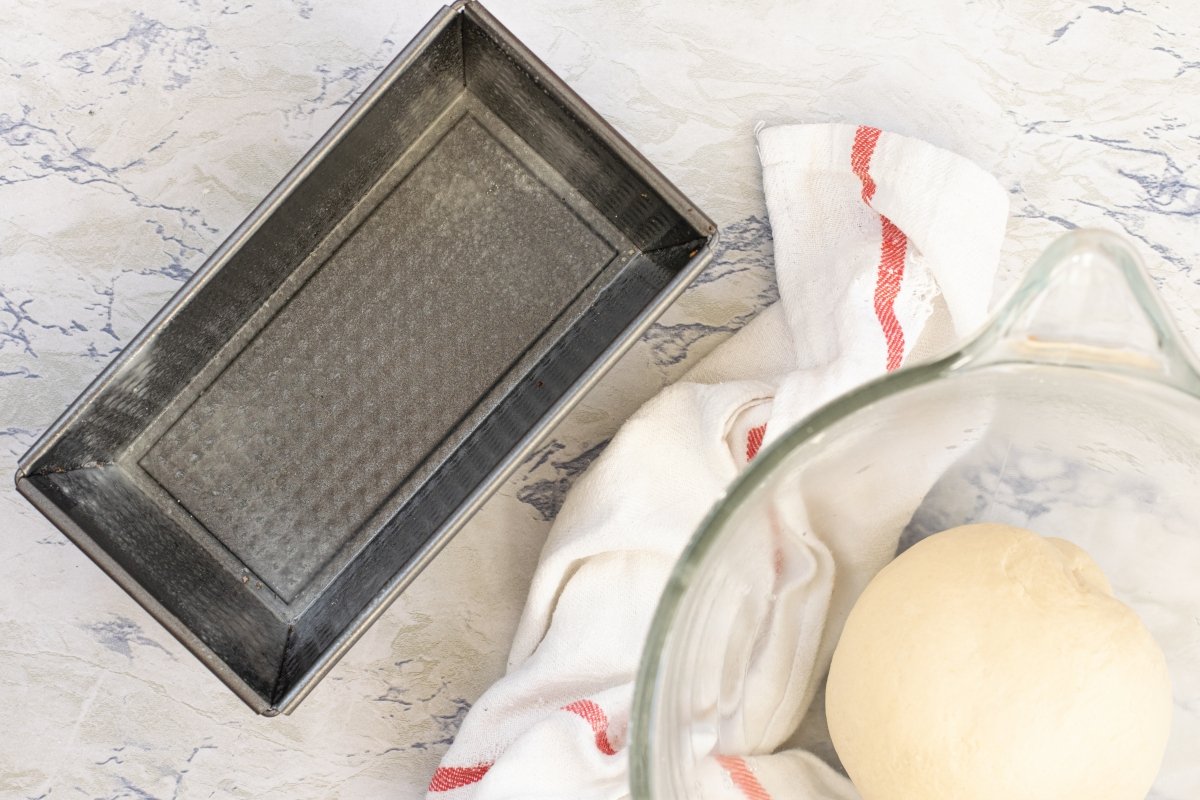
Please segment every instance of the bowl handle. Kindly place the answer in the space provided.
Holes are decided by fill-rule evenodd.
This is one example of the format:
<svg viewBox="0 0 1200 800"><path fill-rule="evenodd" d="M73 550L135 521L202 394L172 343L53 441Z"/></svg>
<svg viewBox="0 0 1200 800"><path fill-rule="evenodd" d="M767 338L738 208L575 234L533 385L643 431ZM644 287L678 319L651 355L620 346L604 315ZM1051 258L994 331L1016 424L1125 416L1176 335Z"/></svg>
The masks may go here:
<svg viewBox="0 0 1200 800"><path fill-rule="evenodd" d="M1055 364L1130 373L1155 379L1200 397L1200 367L1174 325L1140 259L1124 239L1108 231L1083 229L1062 235L1044 252L988 326L961 350L955 369L1005 362Z"/></svg>

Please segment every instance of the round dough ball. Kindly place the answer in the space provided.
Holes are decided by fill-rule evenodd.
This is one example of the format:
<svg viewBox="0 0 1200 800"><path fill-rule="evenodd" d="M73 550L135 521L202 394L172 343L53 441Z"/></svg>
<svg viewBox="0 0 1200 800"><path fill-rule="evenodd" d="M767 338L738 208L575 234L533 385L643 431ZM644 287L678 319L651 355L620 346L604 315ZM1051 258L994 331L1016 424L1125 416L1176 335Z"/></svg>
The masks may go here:
<svg viewBox="0 0 1200 800"><path fill-rule="evenodd" d="M1155 780L1169 736L1172 691L1163 653L1133 611L1116 599L1100 568L1085 552L1070 543L1009 526L982 524L951 529L922 540L882 570L866 588L849 616L834 655L827 685L826 708L831 738L842 763L864 800L1143 800Z"/></svg>

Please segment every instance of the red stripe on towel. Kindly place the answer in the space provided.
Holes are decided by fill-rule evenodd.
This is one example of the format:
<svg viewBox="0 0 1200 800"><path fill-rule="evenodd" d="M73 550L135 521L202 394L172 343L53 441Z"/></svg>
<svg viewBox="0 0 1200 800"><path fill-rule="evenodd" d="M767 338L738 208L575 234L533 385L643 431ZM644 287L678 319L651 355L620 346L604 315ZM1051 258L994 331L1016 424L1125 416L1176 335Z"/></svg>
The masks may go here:
<svg viewBox="0 0 1200 800"><path fill-rule="evenodd" d="M851 152L851 164L852 170L862 183L862 199L868 206L876 191L876 186L868 171L871 158L881 133L880 129L867 126L858 126Z"/></svg>
<svg viewBox="0 0 1200 800"><path fill-rule="evenodd" d="M746 455L746 460L750 462L757 454L762 445L767 425L763 424L749 429L747 436Z"/></svg>
<svg viewBox="0 0 1200 800"><path fill-rule="evenodd" d="M440 767L435 771L428 788L428 792L445 792L475 783L481 780L491 767L492 762L469 767Z"/></svg>
<svg viewBox="0 0 1200 800"><path fill-rule="evenodd" d="M482 779L494 764L492 762L469 767L440 767L435 771L428 788L429 792L444 792L476 783ZM594 701L584 699L564 706L562 710L574 713L589 723L595 737L596 746L604 755L615 755L615 750L609 741L607 732L608 724L607 714Z"/></svg>
<svg viewBox="0 0 1200 800"><path fill-rule="evenodd" d="M610 744L607 733L608 721L606 714L595 702L586 699L573 702L563 707L563 710L576 714L588 722L595 736L596 747L605 755L615 755L615 750Z"/></svg>
<svg viewBox="0 0 1200 800"><path fill-rule="evenodd" d="M874 301L875 312L882 328L887 348L887 371L893 371L900 366L904 355L905 337L895 312L894 303L899 293L904 272L907 241L905 234L886 217L881 215L882 231L881 257L877 273Z"/></svg>
<svg viewBox="0 0 1200 800"><path fill-rule="evenodd" d="M881 251L874 294L874 310L881 327L887 350L887 371L893 371L900 366L904 355L905 337L895 312L895 301L899 293L904 274L907 239L904 233L885 216L881 215ZM876 192L876 185L869 172L870 162L881 133L879 129L867 126L858 126L851 152L851 169L862 183L862 199L869 205Z"/></svg>
<svg viewBox="0 0 1200 800"><path fill-rule="evenodd" d="M716 760L726 771L734 783L748 800L771 800L771 796L761 784L742 758L729 756L715 756Z"/></svg>

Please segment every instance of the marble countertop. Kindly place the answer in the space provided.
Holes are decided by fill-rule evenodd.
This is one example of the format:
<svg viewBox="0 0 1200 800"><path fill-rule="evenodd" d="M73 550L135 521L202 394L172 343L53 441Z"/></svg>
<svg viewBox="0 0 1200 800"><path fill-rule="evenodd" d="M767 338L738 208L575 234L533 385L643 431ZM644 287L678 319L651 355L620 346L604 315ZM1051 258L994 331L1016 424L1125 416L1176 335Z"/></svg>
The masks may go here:
<svg viewBox="0 0 1200 800"><path fill-rule="evenodd" d="M852 121L918 136L973 158L1010 189L1012 215L998 293L1062 230L1088 224L1116 229L1135 241L1187 337L1200 340L1200 83L1200 6L954 3L805 0L656 0L490 0L489 8L722 226L722 247L710 270L660 321L289 718L257 718L3 481L0 496L0 798L417 798L472 701L500 673L540 545L567 488L631 410L773 299L770 245L752 133L756 121ZM0 323L0 446L5 474L37 436L174 291L434 12L439 0L319 3L314 0L8 0L0 19Z"/></svg>

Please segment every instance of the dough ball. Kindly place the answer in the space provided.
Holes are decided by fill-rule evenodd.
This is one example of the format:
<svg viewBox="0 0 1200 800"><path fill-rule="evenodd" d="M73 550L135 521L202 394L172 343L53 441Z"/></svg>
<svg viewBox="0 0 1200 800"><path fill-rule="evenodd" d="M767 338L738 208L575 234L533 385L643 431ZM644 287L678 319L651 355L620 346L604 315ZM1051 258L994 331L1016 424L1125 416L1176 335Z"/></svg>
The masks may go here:
<svg viewBox="0 0 1200 800"><path fill-rule="evenodd" d="M826 708L831 738L842 763L864 800L1143 800L1155 780L1169 736L1172 692L1163 653L1133 611L1115 598L1100 568L1085 552L1070 543L1004 525L979 524L950 529L918 543L882 570L866 588L849 616L834 655L828 679Z"/></svg>

